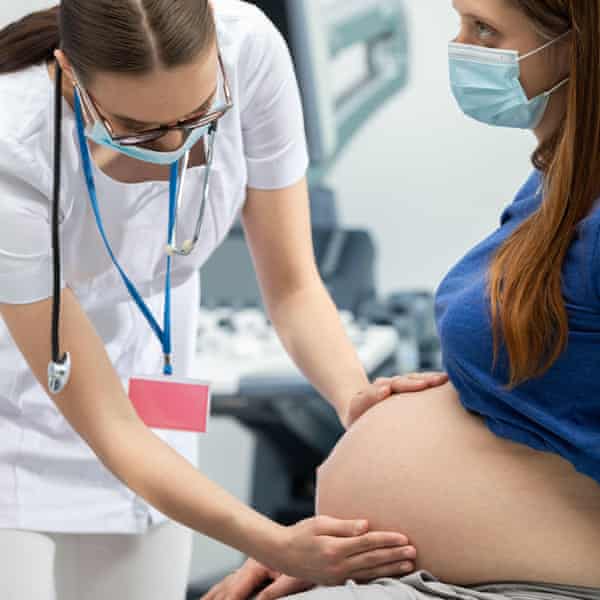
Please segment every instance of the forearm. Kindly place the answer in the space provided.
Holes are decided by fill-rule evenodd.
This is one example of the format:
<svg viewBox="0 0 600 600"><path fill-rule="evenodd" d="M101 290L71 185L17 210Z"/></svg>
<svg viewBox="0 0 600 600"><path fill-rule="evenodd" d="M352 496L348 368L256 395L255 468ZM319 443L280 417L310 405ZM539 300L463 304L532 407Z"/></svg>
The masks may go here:
<svg viewBox="0 0 600 600"><path fill-rule="evenodd" d="M341 418L345 415L351 399L368 384L368 378L361 364L356 351L344 329L336 307L324 286L319 281L287 295L269 306L270 317L284 346L291 357L314 386L336 409Z"/></svg>
<svg viewBox="0 0 600 600"><path fill-rule="evenodd" d="M120 480L164 514L194 530L211 537L267 564L276 553L283 528L254 511L208 479L137 420L126 420L119 424L112 423L107 443L97 443L102 449L97 455Z"/></svg>

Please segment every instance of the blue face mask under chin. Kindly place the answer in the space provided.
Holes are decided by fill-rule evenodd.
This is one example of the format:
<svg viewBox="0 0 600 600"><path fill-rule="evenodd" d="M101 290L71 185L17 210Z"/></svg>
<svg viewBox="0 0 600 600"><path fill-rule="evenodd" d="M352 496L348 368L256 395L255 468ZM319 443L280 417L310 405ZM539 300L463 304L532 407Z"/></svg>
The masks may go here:
<svg viewBox="0 0 600 600"><path fill-rule="evenodd" d="M518 51L496 49L479 46L456 43L449 43L450 80L453 93L460 107L466 115L485 124L504 127L526 129L535 129L542 121L552 94L568 82L569 78L564 79L551 89L531 99L527 97L520 80L520 62L544 50L568 35L570 31L539 48L520 57Z"/></svg>
<svg viewBox="0 0 600 600"><path fill-rule="evenodd" d="M157 151L137 146L124 146L112 140L112 139L104 124L99 121L95 121L93 125L85 127L85 134L87 138L100 145L108 147L129 157L149 163L164 165L170 165L178 161L202 139L208 134L211 124L192 130L181 147L174 151L168 152ZM75 101L81 104L78 91L75 92Z"/></svg>

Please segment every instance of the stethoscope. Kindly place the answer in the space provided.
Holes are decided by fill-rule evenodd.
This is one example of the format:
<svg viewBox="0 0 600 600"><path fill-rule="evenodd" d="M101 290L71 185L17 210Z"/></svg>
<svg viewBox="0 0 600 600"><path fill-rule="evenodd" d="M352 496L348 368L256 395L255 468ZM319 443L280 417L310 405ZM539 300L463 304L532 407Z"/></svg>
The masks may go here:
<svg viewBox="0 0 600 600"><path fill-rule="evenodd" d="M190 158L189 150L178 162L171 165L170 177L169 212L166 252L167 256L167 266L165 278L164 327L160 327L149 309L116 259L105 233L98 205L92 167L92 162L84 131L82 110L77 94L75 104L78 137L84 173L92 207L99 231L109 254L129 292L161 343L164 357L164 375L172 375L171 354L171 273L172 259L176 256L189 256L198 244L204 218L210 185L210 173L212 169L217 123L212 124L208 133L209 142L206 154L206 165L203 183L201 204L192 239L185 240L180 249L177 244L177 222L182 203L184 186ZM58 394L63 390L69 381L72 365L70 353L60 353L59 329L61 302L61 265L59 221L61 178L62 124L63 103L62 88L62 70L57 63L55 81L55 106L54 173L52 214L53 296L51 335L52 359L48 366L48 389L53 394Z"/></svg>
<svg viewBox="0 0 600 600"><path fill-rule="evenodd" d="M198 218L196 222L195 230L192 239L185 240L180 249L177 246L177 220L181 207L185 180L188 169L190 156L190 152L187 152L179 163L178 186L174 226L170 229L169 242L165 250L169 256L189 256L198 244L206 207L210 184L210 179L209 174L212 170L214 154L214 144L217 127L216 121L211 127L209 132L210 140L207 151L206 160L206 167L203 181L202 200Z"/></svg>

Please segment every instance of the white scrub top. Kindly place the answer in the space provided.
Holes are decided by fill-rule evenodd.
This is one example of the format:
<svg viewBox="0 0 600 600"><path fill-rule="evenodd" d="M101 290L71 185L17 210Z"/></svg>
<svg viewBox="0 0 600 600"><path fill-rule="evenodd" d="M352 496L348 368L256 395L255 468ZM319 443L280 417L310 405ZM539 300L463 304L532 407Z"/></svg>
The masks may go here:
<svg viewBox="0 0 600 600"><path fill-rule="evenodd" d="M235 105L222 121L217 136L210 194L199 246L189 258L176 257L173 270L173 339L175 374L188 377L195 348L199 288L198 271L234 223L244 203L247 187L276 190L296 183L305 175L308 163L301 104L289 52L279 32L256 7L236 0L213 0L219 42ZM167 519L113 476L61 414L34 377L0 319L0 528L86 533L141 533ZM0 77L0 303L28 304L52 296L51 244L49 218L52 194L53 101L54 87L44 64ZM103 245L92 212L83 174L73 111L65 104L62 165L61 230L64 284L72 289L98 332L124 385L131 375L161 374L161 346L126 290ZM100 208L112 249L161 324L162 321L168 205L168 182L119 183L95 168ZM198 212L204 167L196 167L188 173L178 239L191 238ZM196 464L197 437L191 433L155 431L157 435L192 463Z"/></svg>

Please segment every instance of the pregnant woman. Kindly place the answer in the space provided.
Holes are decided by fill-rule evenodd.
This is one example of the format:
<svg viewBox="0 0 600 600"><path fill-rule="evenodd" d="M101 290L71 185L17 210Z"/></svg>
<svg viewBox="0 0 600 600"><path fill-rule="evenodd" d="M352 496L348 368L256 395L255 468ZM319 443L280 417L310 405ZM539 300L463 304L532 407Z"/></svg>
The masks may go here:
<svg viewBox="0 0 600 600"><path fill-rule="evenodd" d="M401 578L306 591L302 600L333 598L600 598L600 206L600 0L454 0L454 6L461 18L460 34L450 46L450 73L454 95L466 114L487 124L534 130L539 143L533 158L534 172L502 215L500 227L472 250L446 275L437 292L437 320L449 382L437 388L394 397L374 407L354 424L319 471L317 512L344 518L367 516L374 528L403 532L416 549L416 572ZM242 596L269 576L277 579L260 598L271 598L307 589L307 584L274 574L256 563L249 563L210 593L229 598Z"/></svg>

